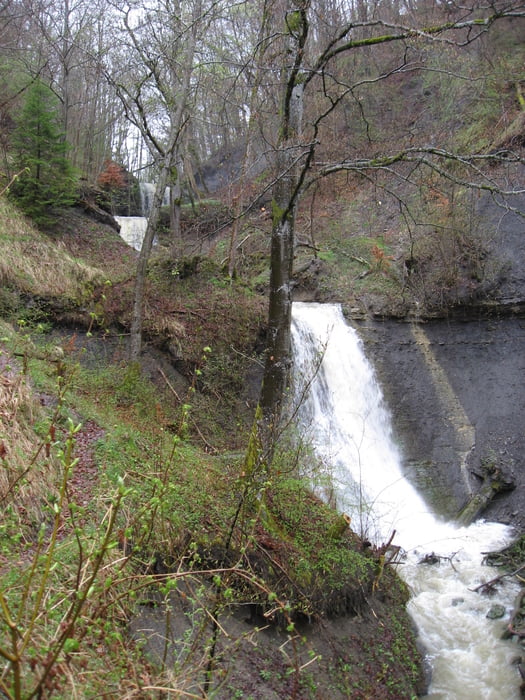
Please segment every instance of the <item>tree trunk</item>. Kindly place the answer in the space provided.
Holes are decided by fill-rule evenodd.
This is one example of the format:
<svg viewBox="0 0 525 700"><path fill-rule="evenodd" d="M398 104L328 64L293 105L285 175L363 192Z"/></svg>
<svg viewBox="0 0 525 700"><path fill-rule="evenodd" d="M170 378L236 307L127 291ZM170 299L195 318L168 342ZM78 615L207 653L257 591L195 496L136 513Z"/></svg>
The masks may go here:
<svg viewBox="0 0 525 700"><path fill-rule="evenodd" d="M181 256L183 251L181 225L181 201L182 197L181 176L181 168L175 165L171 172L170 193L170 224L171 246L171 256L174 261Z"/></svg>
<svg viewBox="0 0 525 700"><path fill-rule="evenodd" d="M130 361L135 362L139 361L142 343L142 329L144 313L144 296L148 262L152 247L155 233L171 166L171 150L166 156L157 182L146 230L137 264L134 292L134 298L132 318L130 333L130 344L129 355Z"/></svg>
<svg viewBox="0 0 525 700"><path fill-rule="evenodd" d="M300 11L296 9L297 3L293 3L293 12L287 14L287 24L289 35L288 49L292 48L292 68L287 70L283 88L283 102L277 158L277 178L273 193L272 216L271 262L267 352L257 418L257 436L259 459L267 470L271 464L281 425L282 412L292 363L291 335L292 283L295 229L295 215L300 186L300 164L302 149L299 141L301 137L303 105L303 85L301 73L301 65L308 28L306 13L309 3L304 2ZM292 29L288 21L292 14L294 22ZM253 445L247 455L253 454ZM289 61L289 51L284 54ZM251 471L246 464L245 472Z"/></svg>
<svg viewBox="0 0 525 700"><path fill-rule="evenodd" d="M174 111L169 114L170 122L170 131L167 147L161 150L156 141L151 142L151 132L148 126L143 134L147 143L149 138L152 149L162 153L162 165L156 186L153 202L148 219L148 224L138 260L135 283L133 311L130 335L130 360L135 362L139 360L142 342L142 328L144 312L144 297L148 262L166 188L179 158L179 150L181 134L183 130L184 118L190 93L198 23L201 18L202 2L198 0L193 5L193 15L194 21L183 52L181 84L180 89L175 96L164 93L165 100L168 105L176 98ZM161 92L164 86L162 81L158 81L157 86ZM128 25L128 29L133 37L133 33Z"/></svg>
<svg viewBox="0 0 525 700"><path fill-rule="evenodd" d="M265 429L268 433L266 439L273 443L281 418L283 401L286 392L292 360L291 349L292 278L295 235L295 218L298 180L297 169L294 164L297 154L292 142L300 130L302 107L302 85L295 85L290 102L290 118L286 131L290 136L282 145L277 158L279 173L283 173L274 189L272 204L272 216L271 261L267 351L264 375L260 398L260 403Z"/></svg>

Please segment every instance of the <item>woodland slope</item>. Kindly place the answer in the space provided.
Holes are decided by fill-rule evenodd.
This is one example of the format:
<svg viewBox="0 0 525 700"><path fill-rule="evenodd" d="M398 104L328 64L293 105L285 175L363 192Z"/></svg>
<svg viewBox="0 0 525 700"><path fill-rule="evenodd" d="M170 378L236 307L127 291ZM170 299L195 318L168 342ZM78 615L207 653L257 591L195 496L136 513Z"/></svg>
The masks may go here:
<svg viewBox="0 0 525 700"><path fill-rule="evenodd" d="M174 695L262 698L410 698L425 691L423 658L405 608L408 592L396 574L398 552L387 542L370 543L341 515L320 500L301 471L303 453L289 424L278 445L271 474L253 476L246 453L258 399L266 346L271 234L276 212L270 203L274 176L267 147L279 110L267 100L268 117L252 145L261 168L247 177L233 127L209 162L197 157L183 195L180 236L173 238L172 212L161 210L145 281L142 355L138 364L127 361L138 253L121 241L113 215L133 199L136 215L138 182L113 154L36 227L4 195L0 196L0 494L5 514L0 525L1 693L14 700L31 697L142 698ZM378 364L400 379L399 365L408 358L389 352L388 329L445 323L476 322L484 333L505 317L523 324L525 251L522 218L523 194L504 196L506 190L524 190L523 24L507 20L500 32L461 50L453 44L401 45L400 59L384 47L354 63L355 85L343 102L343 117L322 122L313 173L298 202L293 272L293 299L339 303L360 328L382 326ZM415 139L459 152L443 173L404 161L396 168L385 165L390 150L410 151ZM512 456L516 490L492 504L492 514L522 529L525 503L523 452L519 443ZM359 164L362 155L370 170L342 169L329 178L322 170L345 146ZM465 182L462 153L469 152L487 166L478 183ZM453 454L439 476L460 505L466 494L458 488ZM320 89L305 107L313 125L319 100L332 97ZM369 79L376 60L403 66ZM403 383L390 387L394 414L405 393ZM523 416L516 414L502 438L513 438ZM499 448L498 426L486 449ZM435 435L434 413L424 427ZM432 341L438 348L443 339L436 330ZM523 393L523 379L517 379L516 396ZM482 64L487 73L473 79Z"/></svg>

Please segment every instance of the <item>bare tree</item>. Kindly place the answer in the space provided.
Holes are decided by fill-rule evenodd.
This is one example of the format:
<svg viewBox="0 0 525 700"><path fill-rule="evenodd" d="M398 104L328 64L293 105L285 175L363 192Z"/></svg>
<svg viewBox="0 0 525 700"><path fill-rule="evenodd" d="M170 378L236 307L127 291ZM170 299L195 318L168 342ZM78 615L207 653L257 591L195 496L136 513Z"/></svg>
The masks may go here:
<svg viewBox="0 0 525 700"><path fill-rule="evenodd" d="M11 105L16 104L16 96L38 78L46 83L55 92L61 104L63 138L68 145L70 162L88 177L95 177L104 159L110 155L112 119L111 96L104 83L101 67L105 43L104 37L106 4L95 0L91 3L84 0L21 0L11 4L2 16L12 38L0 45L0 49L9 68L9 76L3 98Z"/></svg>
<svg viewBox="0 0 525 700"><path fill-rule="evenodd" d="M244 32L238 37L235 49L239 58L239 63L241 70L235 81L236 86L241 75L245 77L246 83L243 87L242 96L237 107L238 112L245 114L245 125L244 132L236 138L242 143L243 151L238 181L233 185L232 208L232 222L228 258L228 272L230 279L234 277L236 269L236 255L239 230L245 206L247 204L246 187L254 172L258 170L257 162L259 158L264 162L264 157L257 153L258 124L261 105L265 94L263 90L265 72L263 67L265 54L271 45L267 39L268 21L267 2L265 1L261 9L259 21L259 30L254 42L250 42L249 47L253 47L253 52L247 56L242 48L242 39L247 37ZM254 14L252 6L248 8L252 18Z"/></svg>
<svg viewBox="0 0 525 700"><path fill-rule="evenodd" d="M131 330L130 358L137 361L141 350L145 282L148 262L165 191L168 186L178 183L181 144L193 90L192 80L194 76L197 42L209 19L202 0L192 3L172 2L166 1L158 3L146 3L139 10L131 2L120 7L127 40L124 45L125 51L126 69L119 74L110 76L124 107L127 118L142 136L156 173L156 188L137 265ZM122 54L113 58L115 65L122 65Z"/></svg>

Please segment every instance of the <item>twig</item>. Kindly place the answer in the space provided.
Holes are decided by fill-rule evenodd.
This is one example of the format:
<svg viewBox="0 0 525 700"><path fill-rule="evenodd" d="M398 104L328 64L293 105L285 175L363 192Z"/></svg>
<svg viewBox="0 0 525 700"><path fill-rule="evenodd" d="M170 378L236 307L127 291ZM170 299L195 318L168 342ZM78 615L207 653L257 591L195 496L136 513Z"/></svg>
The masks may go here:
<svg viewBox="0 0 525 700"><path fill-rule="evenodd" d="M219 450L212 445L208 442L202 433L194 419L190 415L189 419L206 446L212 451L216 453ZM177 392L170 382L163 370L159 366L158 370L162 376L166 383L168 387L172 392L179 402L179 403L183 403L181 399Z"/></svg>
<svg viewBox="0 0 525 700"><path fill-rule="evenodd" d="M10 180L8 184L1 190L0 191L0 195L4 195L9 189L14 182L19 178L21 174L25 172L30 170L26 167L21 170L13 175Z"/></svg>
<svg viewBox="0 0 525 700"><path fill-rule="evenodd" d="M493 586L499 582L503 579L508 577L517 576L521 571L525 570L525 564L522 564L519 568L512 572L508 572L500 575L494 578L487 582L481 584L475 588L470 590L476 592L485 588L489 588Z"/></svg>

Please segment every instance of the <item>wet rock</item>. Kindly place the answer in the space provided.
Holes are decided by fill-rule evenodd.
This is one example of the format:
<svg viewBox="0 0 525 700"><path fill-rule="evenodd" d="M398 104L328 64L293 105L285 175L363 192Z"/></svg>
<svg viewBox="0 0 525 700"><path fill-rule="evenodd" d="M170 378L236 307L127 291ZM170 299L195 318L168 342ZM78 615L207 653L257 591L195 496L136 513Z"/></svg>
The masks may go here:
<svg viewBox="0 0 525 700"><path fill-rule="evenodd" d="M432 553L426 555L421 559L420 559L418 563L421 564L434 565L439 563L441 558L441 557L432 552Z"/></svg>
<svg viewBox="0 0 525 700"><path fill-rule="evenodd" d="M448 383L444 396L455 396L455 404L470 422L472 436L466 441L464 427L454 423L423 354L413 334L411 324L387 320L380 322L368 319L357 326L368 354L372 358L382 386L386 402L392 413L396 438L402 449L405 473L435 511L446 518L454 519L460 509L483 486L483 468L493 466L500 471L493 485L504 487L496 494L489 485L483 518L515 525L518 532L525 531L525 471L522 467L525 442L523 427L525 396L523 389L523 348L525 341L525 326L522 319L505 317L481 318L473 314L470 321L433 321L422 325L434 363Z"/></svg>
<svg viewBox="0 0 525 700"><path fill-rule="evenodd" d="M489 619L501 619L505 614L506 610L504 606L500 604L493 604L485 616Z"/></svg>

